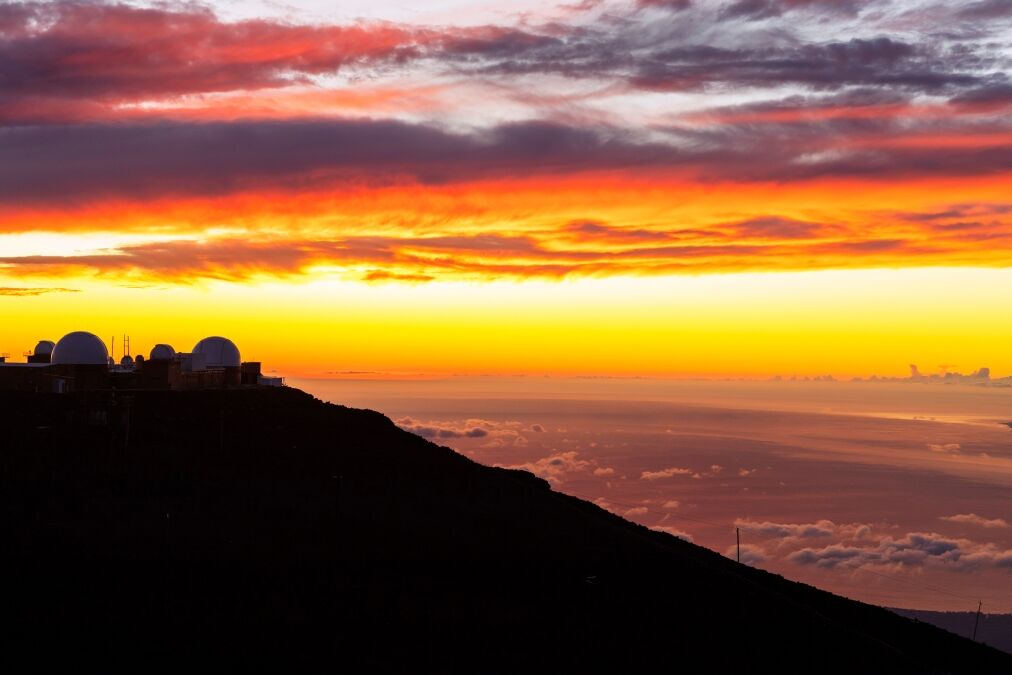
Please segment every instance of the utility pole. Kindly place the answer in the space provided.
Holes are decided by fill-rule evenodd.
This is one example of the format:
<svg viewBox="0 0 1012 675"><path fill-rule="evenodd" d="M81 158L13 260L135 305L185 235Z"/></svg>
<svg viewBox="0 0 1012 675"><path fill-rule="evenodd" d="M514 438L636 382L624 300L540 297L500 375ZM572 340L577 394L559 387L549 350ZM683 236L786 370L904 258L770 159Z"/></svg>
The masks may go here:
<svg viewBox="0 0 1012 675"><path fill-rule="evenodd" d="M740 529L736 526L736 542L737 562L740 563Z"/></svg>
<svg viewBox="0 0 1012 675"><path fill-rule="evenodd" d="M979 601L978 605L978 609L976 614L974 627L972 640L976 641L977 630L978 628L981 611L982 605L982 601Z"/></svg>

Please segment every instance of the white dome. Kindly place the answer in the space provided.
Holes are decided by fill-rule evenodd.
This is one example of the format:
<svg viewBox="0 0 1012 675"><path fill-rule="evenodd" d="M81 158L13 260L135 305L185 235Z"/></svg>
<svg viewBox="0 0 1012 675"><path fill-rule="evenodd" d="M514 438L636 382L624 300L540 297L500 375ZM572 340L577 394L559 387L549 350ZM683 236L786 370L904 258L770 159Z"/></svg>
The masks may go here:
<svg viewBox="0 0 1012 675"><path fill-rule="evenodd" d="M86 365L107 365L109 361L109 355L105 345L100 338L88 332L79 331L70 333L59 340L53 349L51 362L55 364Z"/></svg>
<svg viewBox="0 0 1012 675"><path fill-rule="evenodd" d="M47 340L40 340L34 348L34 356L51 355L55 346L54 342Z"/></svg>
<svg viewBox="0 0 1012 675"><path fill-rule="evenodd" d="M233 342L225 338L216 336L206 338L200 341L192 350L192 354L202 354L205 358L205 363L207 368L239 367L241 362L239 350Z"/></svg>
<svg viewBox="0 0 1012 675"><path fill-rule="evenodd" d="M120 364L123 366L132 366L134 363L133 357L126 355L121 358Z"/></svg>
<svg viewBox="0 0 1012 675"><path fill-rule="evenodd" d="M154 361L157 360L172 360L177 356L174 348L166 344L158 344L150 351L150 360Z"/></svg>

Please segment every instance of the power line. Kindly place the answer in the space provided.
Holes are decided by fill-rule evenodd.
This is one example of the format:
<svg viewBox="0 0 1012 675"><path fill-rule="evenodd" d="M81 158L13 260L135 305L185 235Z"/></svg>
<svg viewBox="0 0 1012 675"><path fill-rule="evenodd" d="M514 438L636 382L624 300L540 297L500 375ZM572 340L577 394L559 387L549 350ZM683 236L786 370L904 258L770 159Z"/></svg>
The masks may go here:
<svg viewBox="0 0 1012 675"><path fill-rule="evenodd" d="M859 571L871 574L903 583L913 586L950 596L951 597L963 600L972 600L976 598L969 596L952 593L943 589L925 584L921 584L904 578L886 574L865 568L859 568Z"/></svg>

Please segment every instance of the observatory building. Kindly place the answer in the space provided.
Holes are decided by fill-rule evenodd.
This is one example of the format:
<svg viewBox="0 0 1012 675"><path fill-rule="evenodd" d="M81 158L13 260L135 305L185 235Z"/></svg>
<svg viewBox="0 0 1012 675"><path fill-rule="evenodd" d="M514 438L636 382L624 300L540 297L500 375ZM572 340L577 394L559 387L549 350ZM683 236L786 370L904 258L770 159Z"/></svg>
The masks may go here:
<svg viewBox="0 0 1012 675"><path fill-rule="evenodd" d="M207 337L197 342L191 352L179 353L169 344L155 344L148 358L129 355L129 340L124 340L125 352L117 364L103 341L91 332L75 331L54 342L42 339L30 353L26 353L26 362L15 363L0 359L0 390L62 393L72 391L105 390L191 390L283 385L283 378L262 376L260 362L243 362L238 347L229 339L218 336Z"/></svg>

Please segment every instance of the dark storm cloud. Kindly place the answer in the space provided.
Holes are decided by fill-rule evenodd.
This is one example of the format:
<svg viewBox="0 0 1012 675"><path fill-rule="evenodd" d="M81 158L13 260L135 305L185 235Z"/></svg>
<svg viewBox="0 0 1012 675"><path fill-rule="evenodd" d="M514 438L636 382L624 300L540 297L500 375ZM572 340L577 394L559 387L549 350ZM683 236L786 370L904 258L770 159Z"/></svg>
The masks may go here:
<svg viewBox="0 0 1012 675"><path fill-rule="evenodd" d="M770 88L791 84L824 90L848 86L902 87L922 92L976 86L1004 76L991 70L996 66L990 57L966 50L948 52L887 37L861 38L817 44L789 44L727 48L708 44L685 44L682 39L644 41L644 37L583 30L548 46L524 47L501 60L487 59L458 64L464 71L471 69L486 75L556 74L574 78L615 78L638 88L655 90L696 91L725 85Z"/></svg>
<svg viewBox="0 0 1012 675"><path fill-rule="evenodd" d="M1012 105L1012 83L1003 81L968 90L952 98L951 102L955 104L972 105L996 105L1005 106Z"/></svg>
<svg viewBox="0 0 1012 675"><path fill-rule="evenodd" d="M680 12L688 9L693 5L692 0L636 0L636 5L641 8L659 8L676 12Z"/></svg>
<svg viewBox="0 0 1012 675"><path fill-rule="evenodd" d="M743 18L749 20L757 20L778 17L791 10L802 9L834 15L856 15L862 7L872 3L859 0L735 0L724 7L721 11L721 16L725 18Z"/></svg>
<svg viewBox="0 0 1012 675"><path fill-rule="evenodd" d="M845 86L899 87L928 91L974 86L986 82L986 76L977 72L976 56L971 54L943 54L888 37L879 37L826 43L748 48L723 48L704 45L681 46L655 52L637 61L630 75L630 81L641 88L669 90L696 90L719 84L755 87L773 87L790 84L830 90Z"/></svg>
<svg viewBox="0 0 1012 675"><path fill-rule="evenodd" d="M506 124L477 134L454 134L434 127L391 121L323 121L301 120L264 122L120 124L0 128L0 199L8 202L48 202L116 194L138 197L179 193L213 195L256 186L263 180L275 186L302 187L339 180L374 183L404 179L429 183L580 170L672 165L682 161L670 147L630 142L610 134L547 123Z"/></svg>
<svg viewBox="0 0 1012 675"><path fill-rule="evenodd" d="M979 0L981 1L967 3L958 10L957 15L962 18L973 19L997 19L1001 18L1012 17L1012 0Z"/></svg>
<svg viewBox="0 0 1012 675"><path fill-rule="evenodd" d="M1002 141L983 147L912 146L826 150L825 124L751 126L748 134L733 126L704 131L674 127L665 128L673 142L641 141L618 129L593 129L538 122L508 124L468 133L454 133L431 126L379 120L341 121L301 120L219 123L105 124L0 128L0 198L8 208L18 203L70 203L112 195L140 199L163 195L216 195L271 185L274 189L304 189L344 183L377 184L406 181L433 184L605 170L679 170L704 179L795 180L826 176L981 175L1012 169L1012 151Z"/></svg>
<svg viewBox="0 0 1012 675"><path fill-rule="evenodd" d="M342 184L441 183L600 171L673 171L703 180L788 181L832 177L988 175L1012 168L1007 119L1000 113L1012 100L1005 59L993 44L926 43L896 34L819 42L800 40L785 19L761 38L733 39L742 24L718 21L712 4L642 0L621 13L587 23L455 28L407 27L392 24L296 25L268 20L226 22L202 5L161 4L150 8L92 2L16 3L0 6L0 206L73 204L109 196L139 200L163 196L211 196L257 189L298 190ZM190 122L170 121L171 109L158 121L122 121L123 105L186 95L277 88L350 68L364 77L420 65L442 74L503 81L529 73L610 82L614 87L669 91L778 90L778 99L703 111L703 123L673 116L633 130L585 122L528 121L452 131L437 125L377 119L341 120L308 118ZM808 16L859 11L859 3L807 0L722 4L728 13ZM589 221L569 227L572 235L596 241L678 243L683 234L640 228L613 228ZM739 234L805 237L805 224L758 220L739 226ZM913 103L926 92L951 101L944 115L921 119ZM991 144L932 144L935 135L996 135ZM991 1L968 5L963 11L996 12L1004 5ZM958 117L991 110L987 123ZM109 122L73 124L62 120L102 119L105 105ZM515 253L525 243L487 241L488 251L505 242ZM912 134L916 143L890 145L888 141ZM783 97L783 87L802 92Z"/></svg>
<svg viewBox="0 0 1012 675"><path fill-rule="evenodd" d="M331 72L350 64L409 57L425 37L404 28L388 25L307 26L264 20L227 23L219 20L210 8L194 4L165 4L146 9L124 4L78 1L15 3L0 10L0 89L6 96L51 94L61 97L112 97L118 99L147 96L284 86L290 82L289 72L305 75Z"/></svg>

